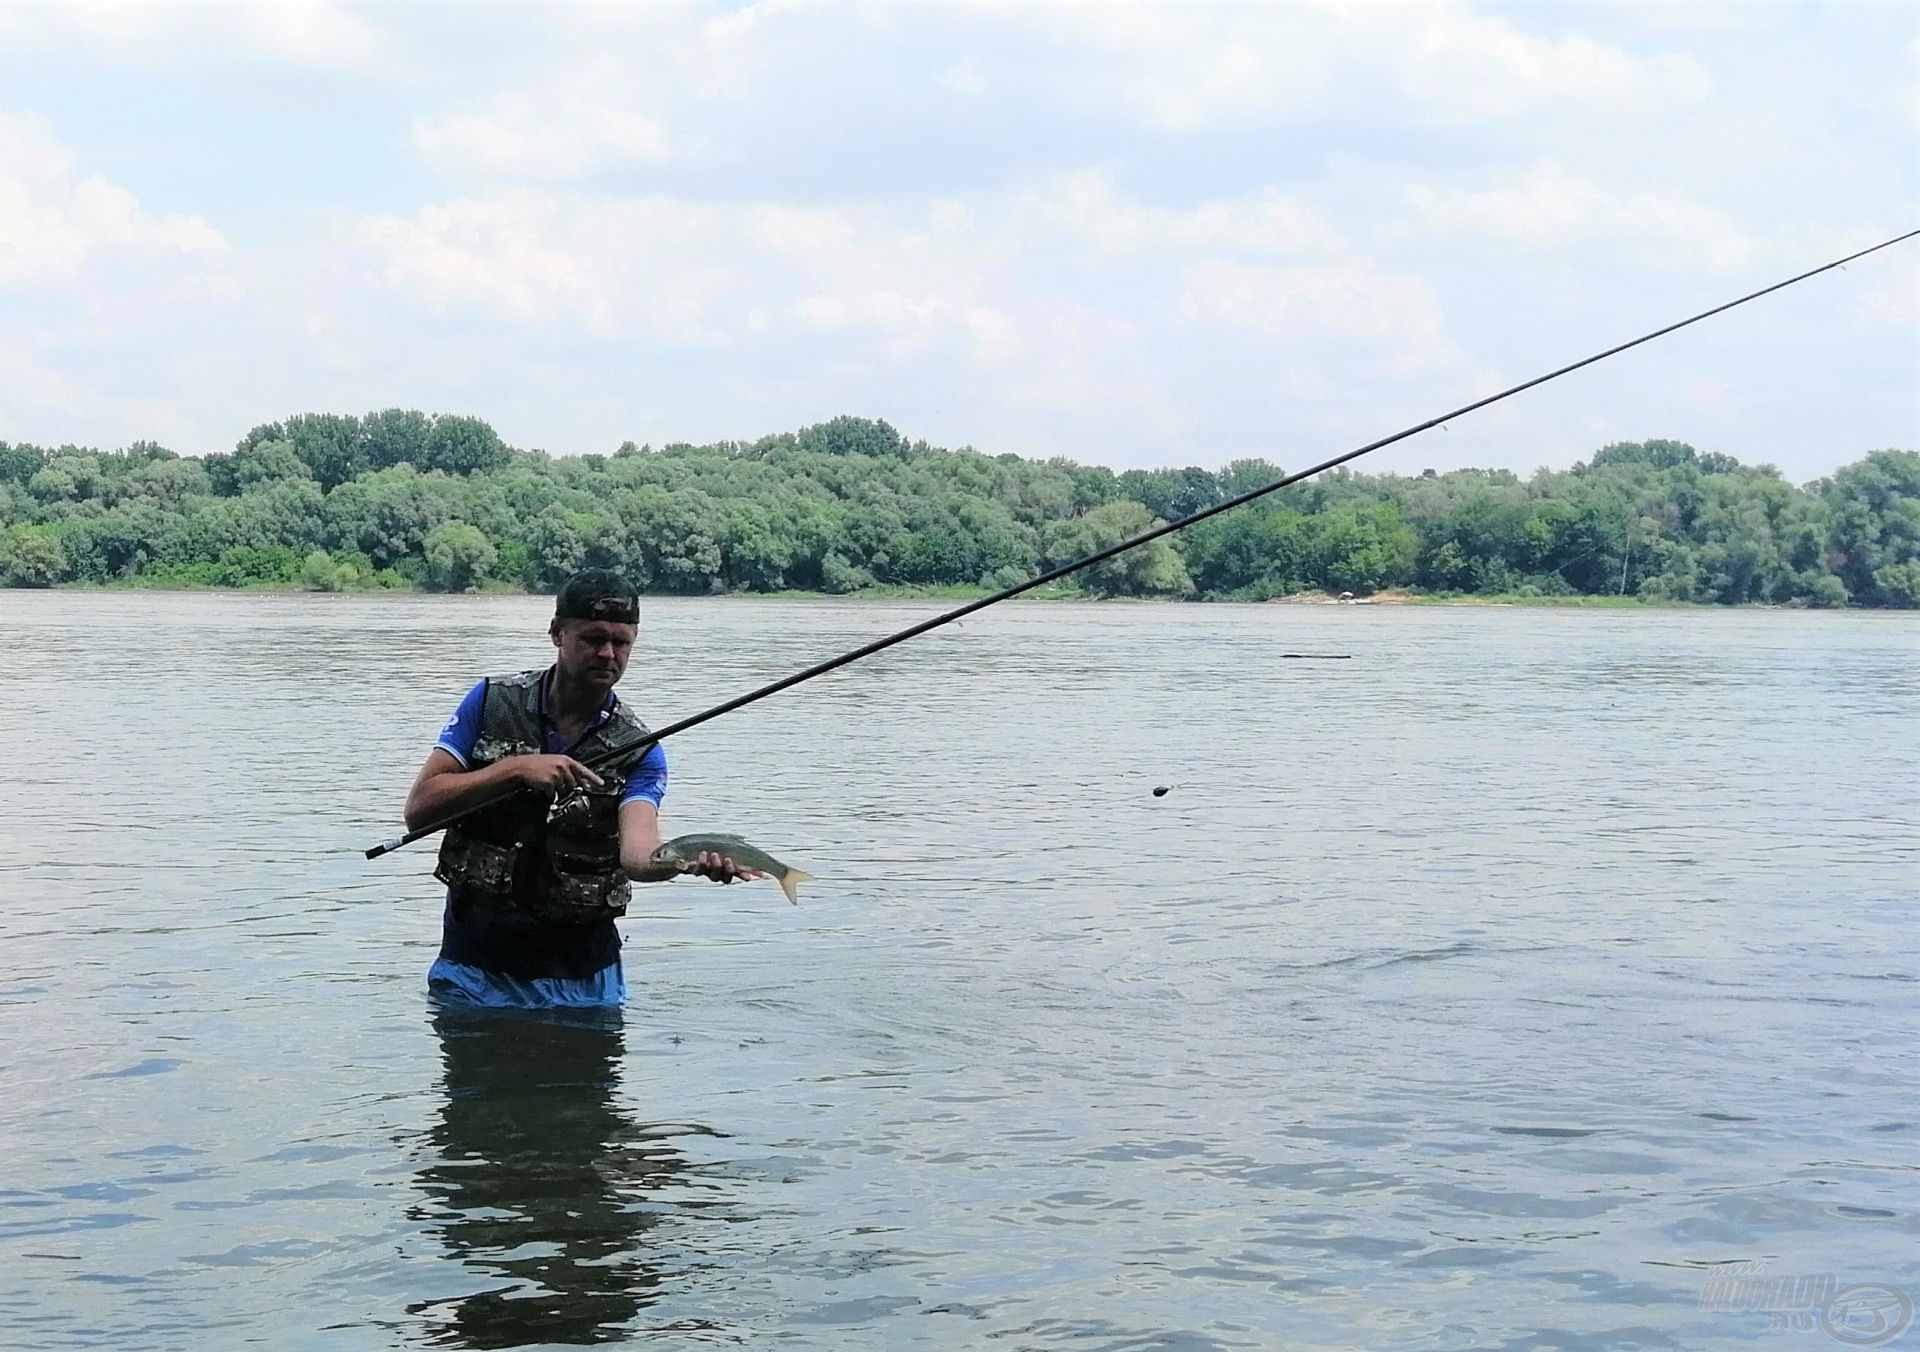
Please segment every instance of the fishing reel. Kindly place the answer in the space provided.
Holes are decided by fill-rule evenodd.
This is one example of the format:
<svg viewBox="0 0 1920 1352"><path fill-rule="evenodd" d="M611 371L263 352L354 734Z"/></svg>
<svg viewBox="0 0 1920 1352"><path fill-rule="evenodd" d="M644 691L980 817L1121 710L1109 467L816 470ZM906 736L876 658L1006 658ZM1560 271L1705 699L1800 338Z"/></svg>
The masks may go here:
<svg viewBox="0 0 1920 1352"><path fill-rule="evenodd" d="M584 788L575 787L549 801L546 820L548 826L584 826L593 810L592 793Z"/></svg>

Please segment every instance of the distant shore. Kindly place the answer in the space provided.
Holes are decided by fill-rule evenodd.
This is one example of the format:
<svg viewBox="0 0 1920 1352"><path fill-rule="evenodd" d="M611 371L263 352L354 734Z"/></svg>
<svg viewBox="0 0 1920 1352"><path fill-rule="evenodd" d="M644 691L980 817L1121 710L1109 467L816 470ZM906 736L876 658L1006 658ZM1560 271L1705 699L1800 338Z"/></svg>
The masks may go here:
<svg viewBox="0 0 1920 1352"><path fill-rule="evenodd" d="M1398 589L1365 594L1306 591L1263 599L1096 597L1054 583L1011 599L1039 601L1096 601L1107 604L1200 605L1488 607L1677 610L1796 610L1813 608L1793 604L1692 602L1624 596L1518 594L1426 593ZM488 595L492 596L541 595L515 586L497 585L462 593L445 593L416 588L368 587L332 592L281 583L226 587L153 582L135 577L106 583L68 583L49 588L0 588L0 593L139 591L196 594L391 596ZM719 592L694 595L674 592L642 593L650 600L750 600L890 602L905 601L941 601L962 603L996 594L988 588L963 584L923 587L890 584L837 593L792 590ZM1872 607L1831 607L1849 610L1878 610Z"/></svg>

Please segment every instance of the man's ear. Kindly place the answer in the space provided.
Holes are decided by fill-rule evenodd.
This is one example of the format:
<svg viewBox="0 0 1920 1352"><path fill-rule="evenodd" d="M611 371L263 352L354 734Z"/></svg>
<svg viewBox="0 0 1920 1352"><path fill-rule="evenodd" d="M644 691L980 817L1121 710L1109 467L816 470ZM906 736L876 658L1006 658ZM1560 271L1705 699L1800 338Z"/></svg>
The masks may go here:
<svg viewBox="0 0 1920 1352"><path fill-rule="evenodd" d="M562 628L560 619L555 619L550 622L549 633L551 641L556 648L561 647L562 637Z"/></svg>

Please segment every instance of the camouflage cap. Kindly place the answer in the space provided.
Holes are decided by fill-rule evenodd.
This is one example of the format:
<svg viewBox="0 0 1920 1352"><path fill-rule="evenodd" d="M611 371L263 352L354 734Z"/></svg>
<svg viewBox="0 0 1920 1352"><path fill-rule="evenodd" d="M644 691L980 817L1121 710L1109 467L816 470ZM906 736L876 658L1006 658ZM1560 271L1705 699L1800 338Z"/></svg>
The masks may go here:
<svg viewBox="0 0 1920 1352"><path fill-rule="evenodd" d="M563 585L556 599L555 619L595 620L638 625L638 594L622 575L612 570L590 569L576 573Z"/></svg>

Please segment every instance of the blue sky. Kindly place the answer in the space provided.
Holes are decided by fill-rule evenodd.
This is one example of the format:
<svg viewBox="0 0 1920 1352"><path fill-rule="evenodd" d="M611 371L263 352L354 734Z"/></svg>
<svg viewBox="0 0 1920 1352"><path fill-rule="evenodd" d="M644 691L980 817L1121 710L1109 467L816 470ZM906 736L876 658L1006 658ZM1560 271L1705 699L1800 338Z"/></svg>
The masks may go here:
<svg viewBox="0 0 1920 1352"><path fill-rule="evenodd" d="M1264 457L1294 468L1920 222L1920 8L1900 3L1107 3L407 4L13 3L0 16L0 439L116 446L147 436L188 454L227 448L254 423L295 412L401 406L485 416L513 443L564 453L761 435L848 412L883 418L929 442L1134 467ZM1920 445L1920 242L1914 242L1372 457L1372 468L1565 466L1612 439L1672 436L1810 479L1877 447Z"/></svg>

